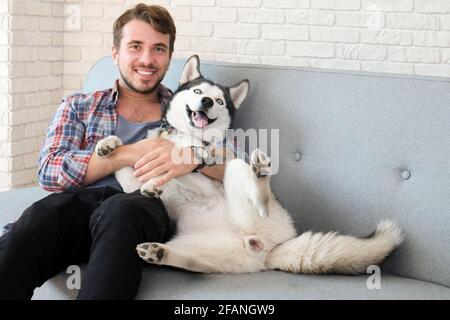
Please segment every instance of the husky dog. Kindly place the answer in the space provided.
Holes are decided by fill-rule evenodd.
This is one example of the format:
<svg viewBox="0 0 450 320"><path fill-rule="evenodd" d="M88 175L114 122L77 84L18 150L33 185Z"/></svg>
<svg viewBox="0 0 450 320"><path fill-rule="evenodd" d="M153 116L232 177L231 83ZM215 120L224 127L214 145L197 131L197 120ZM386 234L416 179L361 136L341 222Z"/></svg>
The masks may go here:
<svg viewBox="0 0 450 320"><path fill-rule="evenodd" d="M143 243L136 246L140 257L149 263L170 266L205 273L241 273L275 269L300 273L342 273L346 274L365 273L368 266L381 263L386 256L403 241L401 230L394 223L387 221L380 221L373 236L361 238L331 232L326 234L307 232L298 236L292 218L276 199L270 188L270 158L258 149L251 153L249 164L241 159L233 159L227 162L223 184L196 172L174 179L167 183L161 197L170 216L177 223L177 234L167 243ZM181 76L180 85L168 106L165 118L176 132L167 136L179 146L212 144L223 138L235 112L246 97L249 89L249 82L245 80L230 88L225 88L206 79L200 73L198 56L193 56L187 61ZM133 191L141 187L141 192L148 196L158 196L162 192L154 187L152 180L142 186L118 177L125 190ZM118 138L109 137L99 142L98 150L113 150Z"/></svg>

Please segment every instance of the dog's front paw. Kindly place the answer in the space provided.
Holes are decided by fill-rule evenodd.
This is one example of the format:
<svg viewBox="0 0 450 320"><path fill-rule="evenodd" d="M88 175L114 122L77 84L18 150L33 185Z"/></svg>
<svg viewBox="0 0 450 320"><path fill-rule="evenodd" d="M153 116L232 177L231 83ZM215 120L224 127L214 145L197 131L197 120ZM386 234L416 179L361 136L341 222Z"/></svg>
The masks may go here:
<svg viewBox="0 0 450 320"><path fill-rule="evenodd" d="M151 184L144 184L141 188L141 194L147 197L152 198L159 198L162 193L162 190L158 189L155 185Z"/></svg>
<svg viewBox="0 0 450 320"><path fill-rule="evenodd" d="M113 136L107 136L109 137L103 139L98 142L95 148L95 153L100 157L104 157L108 156L113 153L115 149L119 146L123 144L120 138L116 136L112 135Z"/></svg>
<svg viewBox="0 0 450 320"><path fill-rule="evenodd" d="M260 178L265 177L271 174L271 164L270 159L265 153L258 149L255 149L252 153L251 155L251 159L250 163L252 170L255 174L257 178Z"/></svg>
<svg viewBox="0 0 450 320"><path fill-rule="evenodd" d="M163 244L158 243L154 243L146 242L148 243L144 243L137 245L136 249L138 253L138 254L141 258L149 263L158 264L160 264L165 255L166 251Z"/></svg>

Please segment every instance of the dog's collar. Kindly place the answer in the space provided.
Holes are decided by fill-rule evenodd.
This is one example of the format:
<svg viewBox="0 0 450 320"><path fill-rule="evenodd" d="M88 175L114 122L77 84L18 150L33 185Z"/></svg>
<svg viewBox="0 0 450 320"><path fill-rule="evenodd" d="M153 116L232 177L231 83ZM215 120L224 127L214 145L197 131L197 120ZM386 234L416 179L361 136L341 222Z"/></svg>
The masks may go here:
<svg viewBox="0 0 450 320"><path fill-rule="evenodd" d="M159 132L160 132L159 136L162 137L166 137L170 135L173 135L177 133L177 129L175 127L171 126L169 122L166 121L168 120L163 119L162 122L161 126L159 128ZM202 141L203 148L204 147L209 147L211 143L206 141Z"/></svg>
<svg viewBox="0 0 450 320"><path fill-rule="evenodd" d="M159 129L160 133L160 136L166 136L174 134L177 132L176 128L175 128L172 126L164 119Z"/></svg>

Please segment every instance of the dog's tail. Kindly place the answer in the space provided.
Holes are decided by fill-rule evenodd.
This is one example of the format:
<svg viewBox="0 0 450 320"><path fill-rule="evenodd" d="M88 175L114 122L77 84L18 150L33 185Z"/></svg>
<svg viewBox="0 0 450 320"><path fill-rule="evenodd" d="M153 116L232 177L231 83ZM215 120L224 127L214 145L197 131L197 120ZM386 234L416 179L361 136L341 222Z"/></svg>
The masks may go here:
<svg viewBox="0 0 450 320"><path fill-rule="evenodd" d="M318 233L306 232L297 237L279 245L272 250L269 254L266 261L266 267L269 269L276 269L290 272L301 273L336 273L349 274L366 273L367 269L370 265L376 265L381 263L385 257L391 253L394 249L400 245L404 237L400 228L395 223L385 220L378 223L376 230L373 234L365 238L359 238L347 235L340 235L335 232L325 233Z"/></svg>

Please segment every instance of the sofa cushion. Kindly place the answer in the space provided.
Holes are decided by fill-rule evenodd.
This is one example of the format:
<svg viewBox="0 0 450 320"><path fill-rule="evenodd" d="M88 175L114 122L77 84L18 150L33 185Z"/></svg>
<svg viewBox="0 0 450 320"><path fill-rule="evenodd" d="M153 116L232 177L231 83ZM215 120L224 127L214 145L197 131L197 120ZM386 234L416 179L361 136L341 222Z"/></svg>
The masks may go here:
<svg viewBox="0 0 450 320"><path fill-rule="evenodd" d="M25 209L29 207L33 203L38 200L50 194L50 193L38 187L32 187L30 188L26 188L5 192L0 192L0 228L7 224L12 222L18 219Z"/></svg>
<svg viewBox="0 0 450 320"><path fill-rule="evenodd" d="M137 299L147 299L156 300L161 299L192 300L239 300L308 299L424 299L450 299L450 289L433 283L399 277L382 273L379 289L368 290L367 281L370 275L352 276L330 275L303 275L272 271L253 274L225 275L213 275L201 274L149 265L145 267L140 290ZM77 290L69 290L65 284L70 274L62 273L35 290L34 299L76 299Z"/></svg>

